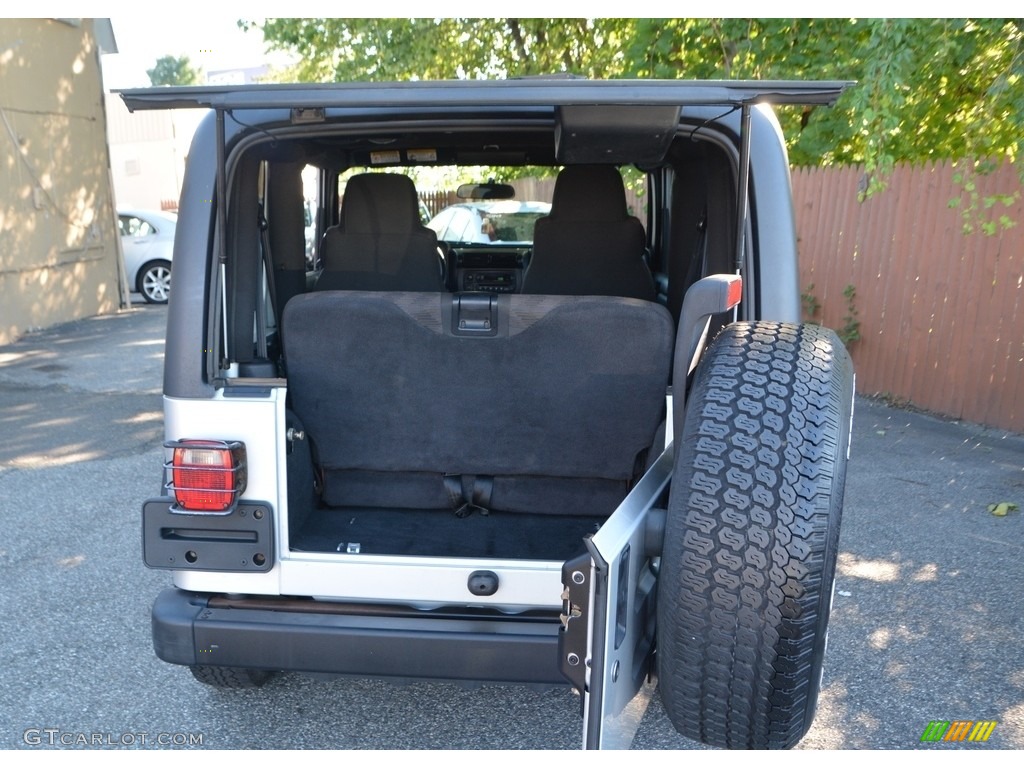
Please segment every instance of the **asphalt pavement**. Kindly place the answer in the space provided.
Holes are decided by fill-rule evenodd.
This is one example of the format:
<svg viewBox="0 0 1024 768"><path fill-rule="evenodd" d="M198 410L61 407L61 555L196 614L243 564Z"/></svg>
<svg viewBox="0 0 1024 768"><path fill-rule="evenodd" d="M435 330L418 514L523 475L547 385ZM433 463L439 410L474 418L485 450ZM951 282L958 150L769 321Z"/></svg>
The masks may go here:
<svg viewBox="0 0 1024 768"><path fill-rule="evenodd" d="M444 683L395 684L364 680L323 680L282 674L257 691L220 691L200 685L184 669L161 663L152 653L149 629L149 604L170 577L142 566L140 551L140 506L158 487L160 476L162 346L166 309L138 305L120 314L84 320L37 333L0 349L0 579L0 749L191 747L226 749L498 748L571 749L579 746L579 700L569 691L490 685L466 688ZM1024 437L889 407L879 401L857 399L830 639L818 716L799 749L1024 749L1024 513L993 516L987 505L1010 501L1024 510ZM700 746L676 735L655 695L641 723L634 749L688 749ZM920 736L935 721L996 721L988 742L923 743Z"/></svg>

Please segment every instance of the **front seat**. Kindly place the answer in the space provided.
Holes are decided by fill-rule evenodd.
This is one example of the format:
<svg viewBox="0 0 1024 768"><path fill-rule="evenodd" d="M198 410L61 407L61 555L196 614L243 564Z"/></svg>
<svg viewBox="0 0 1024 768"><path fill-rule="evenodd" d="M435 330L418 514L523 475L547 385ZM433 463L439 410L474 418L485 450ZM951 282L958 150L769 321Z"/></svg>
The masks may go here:
<svg viewBox="0 0 1024 768"><path fill-rule="evenodd" d="M646 240L644 230L638 219L628 214L621 175L613 165L566 166L557 176L550 215L537 220L534 231L533 254L523 281L522 293L569 295L601 295L634 298L654 301L656 296L653 278L643 258Z"/></svg>
<svg viewBox="0 0 1024 768"><path fill-rule="evenodd" d="M444 290L443 270L435 232L421 224L416 190L411 178L400 174L370 173L353 176L347 183L342 205L340 223L325 232L321 245L322 272L315 286L316 290L418 291L439 292Z"/></svg>

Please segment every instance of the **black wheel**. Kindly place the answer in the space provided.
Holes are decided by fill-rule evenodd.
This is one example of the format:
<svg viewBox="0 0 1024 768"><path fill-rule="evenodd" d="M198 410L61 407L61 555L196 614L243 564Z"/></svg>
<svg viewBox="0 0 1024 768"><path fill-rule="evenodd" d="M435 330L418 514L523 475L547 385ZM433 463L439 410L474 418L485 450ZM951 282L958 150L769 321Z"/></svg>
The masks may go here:
<svg viewBox="0 0 1024 768"><path fill-rule="evenodd" d="M806 733L814 717L827 639L853 406L853 371L849 355L834 332L819 326L756 322L728 325L710 347L698 368L677 450L664 539L658 599L657 660L662 700L675 728L685 736L720 748L790 748Z"/></svg>
<svg viewBox="0 0 1024 768"><path fill-rule="evenodd" d="M265 684L274 673L267 670L213 666L189 666L190 670L195 679L205 684L220 688L237 689L257 688Z"/></svg>
<svg viewBox="0 0 1024 768"><path fill-rule="evenodd" d="M146 263L139 271L137 278L137 289L148 303L154 303L158 304L167 303L169 297L171 282L171 265L169 261L160 260Z"/></svg>

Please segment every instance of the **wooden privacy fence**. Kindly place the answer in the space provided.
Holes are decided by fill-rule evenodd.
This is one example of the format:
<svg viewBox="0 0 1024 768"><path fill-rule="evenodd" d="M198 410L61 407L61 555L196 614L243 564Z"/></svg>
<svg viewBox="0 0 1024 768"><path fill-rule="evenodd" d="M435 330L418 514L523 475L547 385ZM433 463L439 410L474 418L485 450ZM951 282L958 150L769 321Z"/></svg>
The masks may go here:
<svg viewBox="0 0 1024 768"><path fill-rule="evenodd" d="M432 217L448 206L459 201L454 191L442 190L419 190L418 195L420 199L426 206Z"/></svg>
<svg viewBox="0 0 1024 768"><path fill-rule="evenodd" d="M1015 167L1005 164L989 175L975 177L982 216L1007 214L1017 225L992 235L964 234L961 208L950 208L950 201L965 194L949 164L896 168L884 191L859 204L857 194L863 171L857 168L798 169L793 172L794 202L799 242L801 290L821 305L817 320L839 330L852 319L859 322L860 339L850 344L860 393L882 395L948 416L1016 431L1024 430L1024 204L1019 197L1012 206L984 209L983 202L988 195L1012 193L1021 188ZM843 294L853 285L852 302Z"/></svg>

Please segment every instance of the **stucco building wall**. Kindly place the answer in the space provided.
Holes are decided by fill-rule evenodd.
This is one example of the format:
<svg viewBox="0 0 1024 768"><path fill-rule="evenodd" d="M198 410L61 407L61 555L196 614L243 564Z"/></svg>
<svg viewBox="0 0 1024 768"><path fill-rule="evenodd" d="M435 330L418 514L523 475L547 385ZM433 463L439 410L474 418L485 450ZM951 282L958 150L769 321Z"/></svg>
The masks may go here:
<svg viewBox="0 0 1024 768"><path fill-rule="evenodd" d="M119 244L110 178L103 94L93 19L0 19L0 226L0 344L8 343L28 330L116 310L121 305Z"/></svg>

